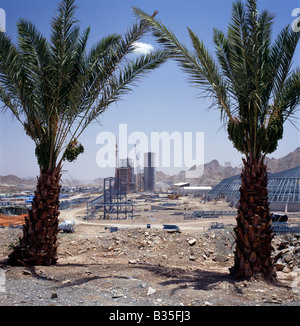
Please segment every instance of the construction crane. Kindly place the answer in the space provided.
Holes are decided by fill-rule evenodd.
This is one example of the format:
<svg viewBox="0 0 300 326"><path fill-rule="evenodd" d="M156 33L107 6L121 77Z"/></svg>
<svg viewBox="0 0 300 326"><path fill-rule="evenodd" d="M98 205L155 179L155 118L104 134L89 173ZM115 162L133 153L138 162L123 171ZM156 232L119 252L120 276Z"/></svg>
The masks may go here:
<svg viewBox="0 0 300 326"><path fill-rule="evenodd" d="M75 180L74 180L68 170L62 170L62 173L68 173L71 180L73 184L73 186L77 186L74 184L76 184ZM71 188L72 186L69 180L66 178L66 180L68 183Z"/></svg>

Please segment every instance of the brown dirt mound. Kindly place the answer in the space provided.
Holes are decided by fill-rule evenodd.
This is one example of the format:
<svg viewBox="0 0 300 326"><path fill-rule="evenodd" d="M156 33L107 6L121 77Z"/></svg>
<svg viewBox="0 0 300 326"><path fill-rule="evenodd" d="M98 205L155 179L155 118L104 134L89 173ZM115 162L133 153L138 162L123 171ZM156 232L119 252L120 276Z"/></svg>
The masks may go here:
<svg viewBox="0 0 300 326"><path fill-rule="evenodd" d="M27 214L18 215L14 215L12 216L0 214L0 226L8 227L10 224L14 224L23 225L25 222L25 216L26 218Z"/></svg>

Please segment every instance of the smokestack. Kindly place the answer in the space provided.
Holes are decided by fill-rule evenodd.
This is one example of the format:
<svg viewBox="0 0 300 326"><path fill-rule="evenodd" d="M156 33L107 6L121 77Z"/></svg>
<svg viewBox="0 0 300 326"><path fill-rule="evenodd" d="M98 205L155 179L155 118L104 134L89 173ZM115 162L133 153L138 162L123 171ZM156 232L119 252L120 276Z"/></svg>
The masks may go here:
<svg viewBox="0 0 300 326"><path fill-rule="evenodd" d="M156 170L155 166L156 166L155 161L156 157L155 153L149 152L144 154L144 190L154 192L156 189Z"/></svg>

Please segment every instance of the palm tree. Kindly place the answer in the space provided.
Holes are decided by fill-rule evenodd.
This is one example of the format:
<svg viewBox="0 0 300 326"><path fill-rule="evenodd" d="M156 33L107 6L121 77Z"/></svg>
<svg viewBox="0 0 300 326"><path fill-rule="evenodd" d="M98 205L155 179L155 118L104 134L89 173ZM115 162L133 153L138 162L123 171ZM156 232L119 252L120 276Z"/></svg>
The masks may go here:
<svg viewBox="0 0 300 326"><path fill-rule="evenodd" d="M271 258L272 247L271 242L273 238L267 188L268 177L266 165L264 161L266 155L276 150L279 141L283 136L283 126L287 119L293 122L300 99L300 68L292 69L292 60L299 40L300 34L293 32L289 26L283 29L272 44L272 26L274 18L268 11L257 12L257 0L247 0L246 5L239 1L233 2L232 17L228 29L227 35L218 29L214 29L214 43L216 47L216 60L202 42L192 30L188 29L189 34L193 47L192 52L177 39L173 32L153 17L149 16L139 8L132 8L137 16L151 25L151 29L158 42L168 50L184 72L188 74L190 83L201 90L203 94L213 100L213 105L219 109L221 114L221 119L227 126L228 136L237 150L243 154L243 168L241 176L240 199L238 210L237 225L234 230L236 239L235 258L234 266L229 270L235 278L249 278L256 274L261 274L266 277L272 279L276 277Z"/></svg>
<svg viewBox="0 0 300 326"><path fill-rule="evenodd" d="M49 42L30 21L20 19L17 24L18 30L18 42L15 46L5 33L0 33L0 99L3 103L2 111L10 110L15 118L21 123L27 134L35 143L35 152L40 170L34 199L23 229L23 236L13 250L9 257L11 264L36 265L46 265L55 264L57 260L57 243L61 170L65 160L73 162L84 149L77 139L91 123L96 121L109 106L130 91L135 82L165 61L167 56L165 51L154 51L150 54L141 56L132 55L137 41L141 39L148 27L145 21L135 23L123 36L115 34L102 38L91 50L87 50L90 28L81 33L75 14L77 7L74 0L62 0L58 6L57 12L51 23L51 36Z"/></svg>

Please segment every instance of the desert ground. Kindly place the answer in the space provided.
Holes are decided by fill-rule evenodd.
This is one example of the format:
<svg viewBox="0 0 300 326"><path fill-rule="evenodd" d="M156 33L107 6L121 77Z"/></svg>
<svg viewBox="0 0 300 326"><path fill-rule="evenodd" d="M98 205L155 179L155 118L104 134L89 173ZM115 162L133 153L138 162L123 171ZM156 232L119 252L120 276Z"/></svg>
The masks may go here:
<svg viewBox="0 0 300 326"><path fill-rule="evenodd" d="M6 261L12 246L23 232L20 228L0 228L0 270L2 277L2 291L0 291L0 305L5 306L182 306L187 307L200 306L300 306L300 236L291 234L275 236L273 245L277 271L277 282L270 283L257 276L247 281L230 278L229 269L233 264L234 239L232 230L235 224L236 209L230 208L226 202L204 202L194 197L183 197L169 202L179 204L168 210L157 210L152 207L167 201L165 197L161 203L159 198L151 202L133 195L131 199L135 205L134 219L104 220L97 216L93 219L86 220L86 204L82 204L60 212L60 221L75 221L75 233L59 233L58 263L54 266L12 267ZM184 213L189 213L195 210L214 211L232 211L232 215L221 216L217 218L184 219ZM173 224L179 226L179 231L171 232L164 229L164 224ZM299 214L289 214L289 220L296 224L300 222ZM213 222L223 223L224 229L209 229ZM118 227L117 232L111 232L110 227Z"/></svg>

